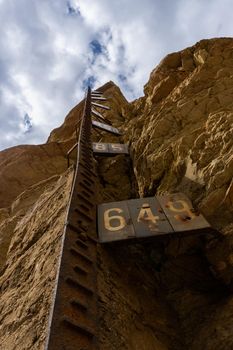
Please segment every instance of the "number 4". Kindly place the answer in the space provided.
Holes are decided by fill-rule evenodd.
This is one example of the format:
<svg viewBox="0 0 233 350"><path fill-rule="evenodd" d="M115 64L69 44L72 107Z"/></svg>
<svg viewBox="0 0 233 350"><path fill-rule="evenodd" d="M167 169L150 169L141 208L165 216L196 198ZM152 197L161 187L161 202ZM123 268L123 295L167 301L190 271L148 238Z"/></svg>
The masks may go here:
<svg viewBox="0 0 233 350"><path fill-rule="evenodd" d="M148 220L149 225L150 223L154 226L157 222L159 220L159 216L154 216L152 212L149 204L148 203L144 203L146 204L143 204L138 216L137 221L143 223L147 223ZM150 227L150 225L148 226Z"/></svg>

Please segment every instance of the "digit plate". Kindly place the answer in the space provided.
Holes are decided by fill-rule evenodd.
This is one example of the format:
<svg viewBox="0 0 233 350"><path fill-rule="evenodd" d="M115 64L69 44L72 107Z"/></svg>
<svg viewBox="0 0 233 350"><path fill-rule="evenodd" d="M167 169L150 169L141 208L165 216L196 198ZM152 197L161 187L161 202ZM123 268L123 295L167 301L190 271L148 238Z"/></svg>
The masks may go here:
<svg viewBox="0 0 233 350"><path fill-rule="evenodd" d="M127 201L123 201L119 202L105 203L98 206L98 222L99 242L108 242L128 239L131 238L135 238L135 232L132 224L130 218L129 209L128 211Z"/></svg>
<svg viewBox="0 0 233 350"><path fill-rule="evenodd" d="M204 229L211 229L210 225L202 215L196 212L195 212L189 199L182 193L178 193L165 196L156 196L169 221L171 225L175 232L180 232L197 230Z"/></svg>
<svg viewBox="0 0 233 350"><path fill-rule="evenodd" d="M128 202L129 211L132 219L136 235L137 238L143 237L156 236L170 233L174 232L165 215L159 203L155 197L145 198L130 200Z"/></svg>
<svg viewBox="0 0 233 350"><path fill-rule="evenodd" d="M93 143L93 152L99 154L97 153L103 154L107 154L108 152L108 144L106 143Z"/></svg>
<svg viewBox="0 0 233 350"><path fill-rule="evenodd" d="M124 144L116 143L93 143L93 152L98 155L107 156L114 156L118 154L129 154L128 149L128 145Z"/></svg>
<svg viewBox="0 0 233 350"><path fill-rule="evenodd" d="M116 143L110 143L109 145L108 143L109 151L110 153L115 154L126 154L130 153L128 151L128 146L126 144Z"/></svg>
<svg viewBox="0 0 233 350"><path fill-rule="evenodd" d="M183 193L179 193L170 195L136 199L125 201L102 204L98 206L98 229L100 242L108 242L133 238L154 237L169 234L185 234L212 233L213 229L201 214L195 212L189 199Z"/></svg>

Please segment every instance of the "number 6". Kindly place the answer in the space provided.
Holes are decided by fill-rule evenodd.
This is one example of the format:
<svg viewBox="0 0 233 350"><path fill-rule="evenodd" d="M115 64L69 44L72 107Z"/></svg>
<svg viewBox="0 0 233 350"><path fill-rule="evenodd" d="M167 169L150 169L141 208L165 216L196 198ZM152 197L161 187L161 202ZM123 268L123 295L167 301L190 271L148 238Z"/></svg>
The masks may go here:
<svg viewBox="0 0 233 350"><path fill-rule="evenodd" d="M122 209L118 208L112 208L107 210L104 213L104 224L106 229L110 231L116 231L120 230L126 226L126 222L124 217L119 215L108 216L113 211L114 211L118 213L122 213L123 211ZM117 226L111 226L111 221L113 220L117 220L119 221L119 225Z"/></svg>

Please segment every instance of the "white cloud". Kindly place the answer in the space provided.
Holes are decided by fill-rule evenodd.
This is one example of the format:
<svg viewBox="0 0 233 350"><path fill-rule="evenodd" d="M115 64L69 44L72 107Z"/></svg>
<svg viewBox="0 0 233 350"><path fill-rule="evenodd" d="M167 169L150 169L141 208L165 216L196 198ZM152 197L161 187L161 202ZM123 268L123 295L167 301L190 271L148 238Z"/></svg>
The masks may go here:
<svg viewBox="0 0 233 350"><path fill-rule="evenodd" d="M200 39L219 36L231 36L233 27L231 8L231 0L176 0L172 1L164 0L97 0L0 0L0 17L1 25L0 48L0 101L1 105L0 124L0 149L22 143L37 143L44 142L52 128L59 126L68 112L84 95L83 87L88 78L94 77L95 87L112 80L120 86L129 100L140 95L151 71L164 55L191 45ZM27 113L31 117L33 127L25 133L24 117Z"/></svg>

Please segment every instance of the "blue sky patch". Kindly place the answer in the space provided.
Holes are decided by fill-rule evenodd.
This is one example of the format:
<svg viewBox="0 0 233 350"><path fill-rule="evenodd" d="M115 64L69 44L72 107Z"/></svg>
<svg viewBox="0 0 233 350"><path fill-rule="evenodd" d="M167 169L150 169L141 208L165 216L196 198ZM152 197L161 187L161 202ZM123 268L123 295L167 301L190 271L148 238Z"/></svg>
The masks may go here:
<svg viewBox="0 0 233 350"><path fill-rule="evenodd" d="M26 113L24 116L24 133L26 133L30 132L30 131L32 128L32 120L28 114Z"/></svg>
<svg viewBox="0 0 233 350"><path fill-rule="evenodd" d="M93 88L96 81L95 77L93 76L89 76L88 78L83 81L83 89L86 90L89 85L92 89Z"/></svg>
<svg viewBox="0 0 233 350"><path fill-rule="evenodd" d="M98 55L102 53L104 48L97 39L95 39L90 42L90 47L92 51L95 54L93 55Z"/></svg>
<svg viewBox="0 0 233 350"><path fill-rule="evenodd" d="M120 74L119 73L118 78L121 82L126 82L127 78L124 74Z"/></svg>
<svg viewBox="0 0 233 350"><path fill-rule="evenodd" d="M74 8L70 3L71 2L67 2L67 11L68 15L79 15L81 14L78 8Z"/></svg>

